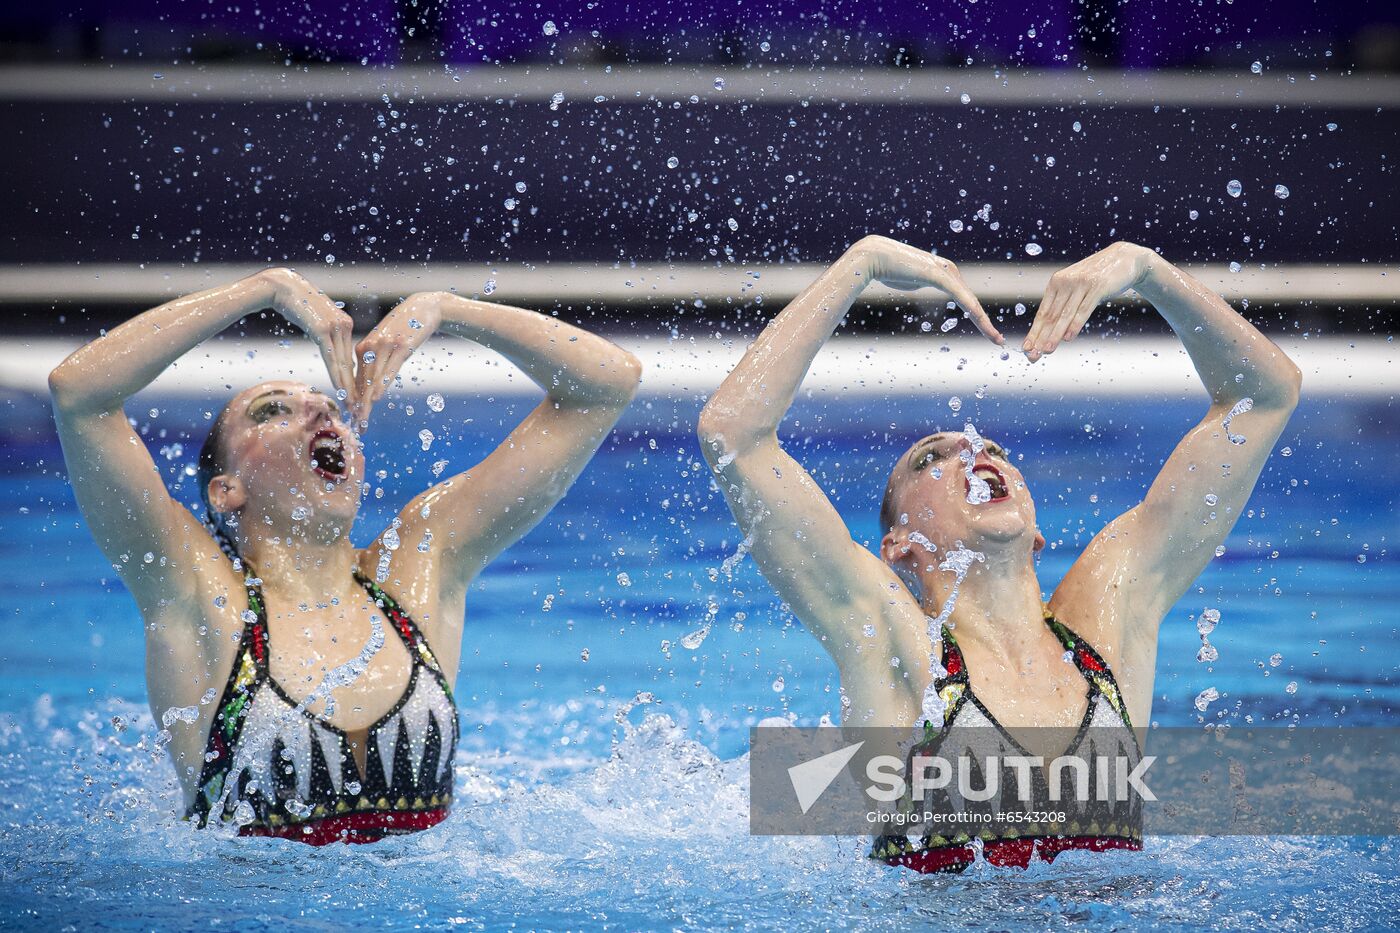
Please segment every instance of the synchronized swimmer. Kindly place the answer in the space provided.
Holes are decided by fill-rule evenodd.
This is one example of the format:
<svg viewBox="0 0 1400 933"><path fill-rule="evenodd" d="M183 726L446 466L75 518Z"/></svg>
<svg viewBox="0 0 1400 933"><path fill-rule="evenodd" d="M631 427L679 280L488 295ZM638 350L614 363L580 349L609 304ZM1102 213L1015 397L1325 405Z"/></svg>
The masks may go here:
<svg viewBox="0 0 1400 933"><path fill-rule="evenodd" d="M765 577L837 664L842 688L843 722L855 726L921 727L930 741L952 726L1060 727L1103 726L1132 754L1141 755L1132 724L1150 722L1159 625L1164 615L1201 573L1238 518L1299 397L1300 371L1274 344L1202 284L1144 247L1119 242L1053 275L1022 348L1033 363L1077 336L1099 304L1132 289L1159 311L1179 337L1212 400L1204 418L1183 437L1138 505L1103 528L1044 603L1034 556L1046 543L1037 526L1034 499L1018 464L1034 463L1030 454L1012 460L1003 447L971 430L933 433L916 442L894 465L882 498L879 554L858 545L820 486L783 447L775 433L813 360L861 292L874 281L902 290L934 287L952 297L988 339L1005 342L951 261L884 237L867 237L856 244L773 319L705 407L698 428L704 452ZM1129 813L1096 831L990 841L983 849L988 862L1025 865L1034 851L1049 858L1062 848L1140 848L1142 838ZM924 871L956 870L974 859L969 840L931 835L915 840L893 835L876 840L873 857Z"/></svg>
<svg viewBox="0 0 1400 933"><path fill-rule="evenodd" d="M349 317L301 276L274 269L149 310L72 354L49 377L63 448L77 501L98 543L135 598L146 628L148 693L152 710L193 709L197 716L172 728L169 746L191 820L230 822L246 835L275 835L310 842L364 842L437 824L450 808L458 720L452 690L460 659L467 586L484 567L543 518L579 475L636 392L641 374L637 358L597 335L535 312L439 293L411 295L354 346ZM830 654L841 675L843 723L921 730L931 740L956 725L1104 727L1140 756L1134 725L1150 721L1159 623L1207 564L1237 519L1299 397L1300 371L1274 344L1201 284L1148 249L1119 242L1053 276L1022 349L1033 363L1077 336L1099 304L1132 289L1155 308L1178 335L1211 398L1209 412L1179 443L1138 505L1104 527L1044 602L1034 556L1045 544L1019 457L972 429L928 434L898 459L884 489L878 555L857 544L822 489L782 447L775 432L811 363L861 292L875 281L904 291L933 287L951 296L990 341L1005 342L952 262L894 240L869 236L855 244L772 321L703 409L698 428L704 452L765 577ZM349 543L365 480L361 432L406 359L440 329L502 354L545 390L545 398L483 462L417 495L366 549ZM204 521L173 499L122 406L182 355L250 313L271 306L319 346L336 396L280 379L244 389L215 418L198 461ZM1067 849L1139 848L1142 836L1128 814L1095 831L987 843L987 860L1012 865ZM923 871L959 869L975 857L965 837L878 838L872 856Z"/></svg>
<svg viewBox="0 0 1400 933"><path fill-rule="evenodd" d="M197 709L193 722L172 724L169 746L191 818L234 820L244 835L277 835L314 843L361 842L429 827L445 818L450 802L458 721L451 690L459 666L467 587L488 563L537 524L574 482L634 394L641 374L637 358L596 335L535 312L439 293L413 294L352 347L350 318L298 274L272 269L147 311L72 354L49 377L62 445L78 503L99 545L136 600L146 628L148 694L152 710ZM546 391L545 398L484 461L416 496L368 547L356 550L349 541L365 475L361 430L406 358L439 330L501 353ZM253 311L272 307L317 344L341 400L294 381L271 381L240 391L216 417L200 456L198 481L209 512L203 524L170 496L147 449L125 419L123 404L184 354Z"/></svg>

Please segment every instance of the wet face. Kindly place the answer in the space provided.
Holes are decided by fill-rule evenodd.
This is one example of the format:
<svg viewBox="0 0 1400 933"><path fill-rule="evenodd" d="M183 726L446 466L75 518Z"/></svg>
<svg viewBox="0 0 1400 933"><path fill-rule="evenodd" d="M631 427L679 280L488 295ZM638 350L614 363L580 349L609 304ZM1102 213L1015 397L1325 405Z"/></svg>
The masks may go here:
<svg viewBox="0 0 1400 933"><path fill-rule="evenodd" d="M268 517L278 529L286 522L296 525L310 521L340 523L347 534L360 502L359 489L364 473L364 459L360 443L341 420L341 410L336 400L302 383L275 380L240 392L230 403L223 416L221 451L223 473L211 483L210 503L219 512L239 511L245 517Z"/></svg>
<svg viewBox="0 0 1400 933"><path fill-rule="evenodd" d="M926 555L927 547L917 548L922 541L931 542L941 554L957 548L958 543L977 551L1002 550L1021 544L1038 549L1043 540L1038 540L1034 503L1024 479L1004 449L993 440L982 438L982 450L974 450L975 442L960 433L940 432L917 441L898 462L892 479L890 523L894 530L885 537L887 559L901 556L910 545Z"/></svg>

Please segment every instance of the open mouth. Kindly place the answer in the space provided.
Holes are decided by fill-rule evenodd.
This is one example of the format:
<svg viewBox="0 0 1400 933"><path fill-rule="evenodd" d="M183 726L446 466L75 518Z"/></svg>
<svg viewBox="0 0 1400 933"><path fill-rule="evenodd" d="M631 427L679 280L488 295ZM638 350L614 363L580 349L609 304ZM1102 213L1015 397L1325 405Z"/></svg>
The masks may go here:
<svg viewBox="0 0 1400 933"><path fill-rule="evenodd" d="M333 431L324 430L313 436L309 448L309 457L313 472L332 482L340 482L347 478L348 468L344 454L344 444L342 438Z"/></svg>
<svg viewBox="0 0 1400 933"><path fill-rule="evenodd" d="M974 465L973 475L980 479L988 485L990 493L989 502L1004 501L1010 497L1009 485L1004 477L995 467L988 463ZM971 485L970 480L966 484L970 493Z"/></svg>

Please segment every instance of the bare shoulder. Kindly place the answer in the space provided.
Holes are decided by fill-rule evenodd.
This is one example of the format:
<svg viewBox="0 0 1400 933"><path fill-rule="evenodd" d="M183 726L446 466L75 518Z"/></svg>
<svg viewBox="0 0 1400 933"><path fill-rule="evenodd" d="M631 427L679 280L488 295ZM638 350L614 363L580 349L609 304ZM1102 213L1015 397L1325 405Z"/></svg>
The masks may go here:
<svg viewBox="0 0 1400 933"><path fill-rule="evenodd" d="M1152 531L1136 507L1110 522L1089 544L1054 590L1048 605L1055 616L1092 644L1110 665L1127 658L1136 642L1146 640L1155 643L1162 614L1159 585L1144 568L1140 556Z"/></svg>

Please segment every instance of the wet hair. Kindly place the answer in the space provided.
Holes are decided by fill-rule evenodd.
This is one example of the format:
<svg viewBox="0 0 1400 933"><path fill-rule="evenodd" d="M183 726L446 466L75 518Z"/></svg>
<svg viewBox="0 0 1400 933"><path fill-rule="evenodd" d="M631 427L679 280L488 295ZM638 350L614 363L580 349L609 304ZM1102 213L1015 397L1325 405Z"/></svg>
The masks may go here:
<svg viewBox="0 0 1400 933"><path fill-rule="evenodd" d="M226 472L226 463L223 448L223 434L230 409L227 405L214 421L202 446L199 456L197 472L197 481L201 498L205 506L204 522L216 542L238 570L242 565L233 536L230 532L224 514L213 510L208 493L210 484L215 477Z"/></svg>

